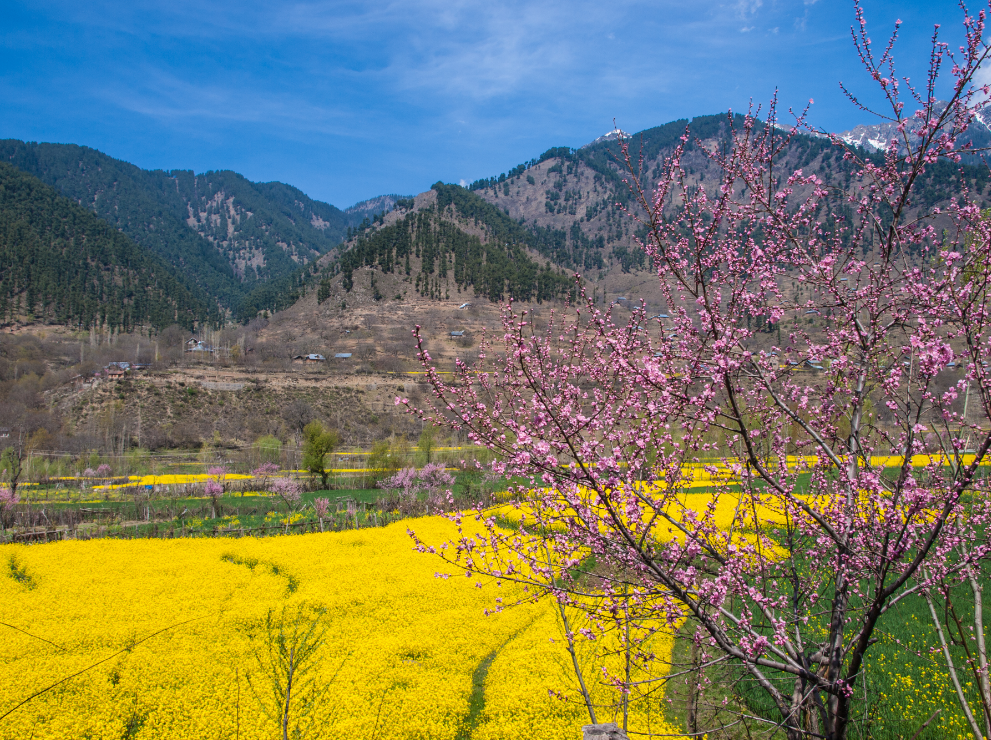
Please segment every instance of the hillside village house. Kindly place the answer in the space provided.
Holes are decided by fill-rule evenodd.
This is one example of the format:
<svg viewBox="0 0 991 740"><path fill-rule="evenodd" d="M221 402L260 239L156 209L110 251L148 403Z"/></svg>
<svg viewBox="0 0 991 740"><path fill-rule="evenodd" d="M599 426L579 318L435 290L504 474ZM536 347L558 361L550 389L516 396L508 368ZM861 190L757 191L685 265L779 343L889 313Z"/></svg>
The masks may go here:
<svg viewBox="0 0 991 740"><path fill-rule="evenodd" d="M114 380L118 380L123 378L131 371L132 365L130 362L120 361L118 362L110 362L104 369L104 373L108 379Z"/></svg>
<svg viewBox="0 0 991 740"><path fill-rule="evenodd" d="M293 357L293 361L306 364L318 364L326 361L326 358L320 354L312 353L305 355L298 355Z"/></svg>

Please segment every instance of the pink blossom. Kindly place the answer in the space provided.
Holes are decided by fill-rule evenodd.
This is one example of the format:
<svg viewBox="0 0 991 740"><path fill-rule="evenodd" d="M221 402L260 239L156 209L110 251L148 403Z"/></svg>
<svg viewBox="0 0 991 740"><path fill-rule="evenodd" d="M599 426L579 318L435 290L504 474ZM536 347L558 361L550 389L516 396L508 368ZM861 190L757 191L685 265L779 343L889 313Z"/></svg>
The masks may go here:
<svg viewBox="0 0 991 740"><path fill-rule="evenodd" d="M274 478L269 485L270 491L283 499L289 505L295 505L301 500L302 494L302 486L297 480L287 477Z"/></svg>
<svg viewBox="0 0 991 740"><path fill-rule="evenodd" d="M330 508L330 500L324 497L319 498L315 498L313 502L313 508L318 517L322 518L328 515Z"/></svg>
<svg viewBox="0 0 991 740"><path fill-rule="evenodd" d="M723 120L719 145L694 140L691 129L649 169L623 141L618 148L631 198L618 212L639 236L666 319L654 327L644 305L621 322L576 280L574 303L542 310L547 329L536 332L529 310L505 304L500 328L482 339L479 362L459 365L454 378L437 374L416 328L421 363L434 392L427 408L404 406L420 419L450 426L496 455L493 471L525 481L510 494L520 519L517 531L502 530L484 508L449 515L458 532L444 548L413 536L416 550L447 560L447 568L526 585L528 597L544 596L581 612L586 625L565 636L590 640L632 629L632 649L646 653L658 629L692 629L701 659L745 664L756 685L804 686L793 694L769 689L767 699L800 727L809 717L830 727L849 727L865 663L877 639L877 616L941 583L961 581L964 568L991 560L991 489L978 467L991 450L991 316L991 222L965 176L937 211L912 191L941 159L958 171L962 136L985 103L974 78L985 59L985 15L965 16L965 44L951 61L944 43L932 41L929 79L903 96L893 59L894 35L883 49L873 47L861 5L855 6L854 44L888 116L900 130L888 146L870 157L830 136L847 169L843 176L785 169L797 137L812 130L805 111L795 111L793 127L778 126L778 103ZM383 484L415 496L426 483L409 468ZM574 566L593 558L601 576L590 582ZM684 497L701 477L711 485L705 497ZM603 664L607 683L630 689ZM915 457L931 446L949 456ZM935 78L952 63L949 86ZM904 103L919 104L915 115L903 113Z"/></svg>
<svg viewBox="0 0 991 740"><path fill-rule="evenodd" d="M259 467L252 471L252 475L256 477L266 477L278 472L279 472L280 468L278 464L267 462L259 466Z"/></svg>
<svg viewBox="0 0 991 740"><path fill-rule="evenodd" d="M14 493L9 487L3 484L0 484L0 510L6 507L19 503L20 499L18 494Z"/></svg>

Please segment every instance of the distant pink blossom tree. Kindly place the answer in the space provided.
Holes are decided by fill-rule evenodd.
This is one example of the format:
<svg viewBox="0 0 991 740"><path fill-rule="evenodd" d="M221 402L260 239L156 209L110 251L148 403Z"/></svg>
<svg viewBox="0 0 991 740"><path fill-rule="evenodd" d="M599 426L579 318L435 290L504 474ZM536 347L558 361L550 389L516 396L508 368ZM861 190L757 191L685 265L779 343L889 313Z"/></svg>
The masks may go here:
<svg viewBox="0 0 991 740"><path fill-rule="evenodd" d="M12 507L21 501L19 495L6 484L0 483L0 528L7 529L12 523Z"/></svg>
<svg viewBox="0 0 991 740"><path fill-rule="evenodd" d="M451 491L455 481L454 477L447 472L443 464L429 463L419 470L414 467L403 468L394 475L379 482L378 487L396 491L399 495L401 507L412 510L421 495L425 493L428 507L436 509L447 508L454 502Z"/></svg>
<svg viewBox="0 0 991 740"><path fill-rule="evenodd" d="M573 310L555 312L539 333L529 312L505 308L500 335L483 339L477 365L459 364L450 383L437 373L417 331L421 359L436 396L431 408L413 411L425 420L452 426L500 455L493 471L530 481L516 492L521 525L509 533L480 507L470 527L455 513L462 534L445 549L417 539L417 546L465 570L515 582L587 614L589 639L613 630L635 665L658 679L633 683L624 675L605 674L623 693L649 697L663 679L649 642L655 633L684 625L699 650L696 686L712 662L736 669L772 702L787 738L848 738L881 616L988 560L988 487L978 469L991 447L991 220L984 218L960 159L973 149L964 137L991 92L973 78L990 53L984 38L986 13L965 14L963 46L954 52L934 34L928 80L919 88L896 76L891 42L875 50L858 5L855 47L888 110L896 134L877 157L830 137L844 175L829 184L817 174L783 167L801 131L811 132L804 111L780 128L776 106L725 121L718 147L684 136L651 182L640 158L622 141L632 217L665 301L664 316L650 317L642 305L621 323L583 292ZM916 184L937 166L953 173L952 199L936 208L913 192ZM698 473L715 479L713 499L686 506L685 488ZM689 156L706 158L720 176L706 179L687 171ZM590 555L596 562L595 579L578 575ZM941 449L941 457L911 460L929 445ZM936 85L942 68L950 66L951 85ZM735 488L717 482L728 471Z"/></svg>
<svg viewBox="0 0 991 740"><path fill-rule="evenodd" d="M271 476L279 472L280 468L278 464L267 462L262 464L257 468L252 471L252 475L256 479L260 481L260 485L263 490L268 487L268 482Z"/></svg>
<svg viewBox="0 0 991 740"><path fill-rule="evenodd" d="M280 477L272 480L269 486L269 491L279 497L286 506L287 510L287 517L291 517L292 513L299 505L302 499L303 488L298 480L288 477Z"/></svg>
<svg viewBox="0 0 991 740"><path fill-rule="evenodd" d="M321 531L322 533L324 530L324 526L323 519L329 514L330 506L330 502L328 498L323 497L319 498L315 498L313 502L313 507L318 519Z"/></svg>
<svg viewBox="0 0 991 740"><path fill-rule="evenodd" d="M220 510L219 504L220 500L224 493L225 489L224 483L227 473L227 469L222 466L213 466L208 469L208 475L212 476L213 480L207 481L204 489L206 494L211 500L211 510L212 518L217 518Z"/></svg>
<svg viewBox="0 0 991 740"><path fill-rule="evenodd" d="M214 479L206 482L204 489L205 494L211 499L211 517L216 519L219 514L219 501L223 494L224 488L222 484Z"/></svg>
<svg viewBox="0 0 991 740"><path fill-rule="evenodd" d="M280 468L278 464L267 462L259 466L259 467L252 471L252 475L262 478L266 478L279 472Z"/></svg>

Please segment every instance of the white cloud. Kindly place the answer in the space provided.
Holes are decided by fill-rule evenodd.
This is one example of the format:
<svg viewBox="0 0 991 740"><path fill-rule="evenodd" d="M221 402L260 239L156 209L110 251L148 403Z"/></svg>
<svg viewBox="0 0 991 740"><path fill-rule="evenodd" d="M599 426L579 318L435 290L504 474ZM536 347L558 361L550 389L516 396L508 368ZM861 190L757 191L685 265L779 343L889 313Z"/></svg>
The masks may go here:
<svg viewBox="0 0 991 740"><path fill-rule="evenodd" d="M755 14L763 5L763 0L737 0L736 5L736 10L740 17L746 18Z"/></svg>
<svg viewBox="0 0 991 740"><path fill-rule="evenodd" d="M399 127L429 118L437 132L457 131L475 140L494 135L526 136L527 125L517 121L520 109L543 121L570 120L577 115L626 115L625 128L636 126L644 90L661 99L745 49L759 42L753 32L773 33L770 22L790 24L797 0L703 0L689 5L677 0L617 0L609 5L598 0L507 0L501 3L482 3L477 0L291 0L282 4L225 0L136 0L118 13L110 12L110 0L103 0L106 12L74 10L66 0L59 0L78 23L104 28L156 45L163 40L200 56L186 63L163 57L150 62L151 70L122 68L114 81L100 85L101 96L124 109L159 119L213 119L265 124L287 130L331 133L368 139L376 128L369 115ZM628 55L617 44L647 52Z"/></svg>
<svg viewBox="0 0 991 740"><path fill-rule="evenodd" d="M991 63L986 63L978 68L973 78L975 87L979 87L985 85L991 85Z"/></svg>

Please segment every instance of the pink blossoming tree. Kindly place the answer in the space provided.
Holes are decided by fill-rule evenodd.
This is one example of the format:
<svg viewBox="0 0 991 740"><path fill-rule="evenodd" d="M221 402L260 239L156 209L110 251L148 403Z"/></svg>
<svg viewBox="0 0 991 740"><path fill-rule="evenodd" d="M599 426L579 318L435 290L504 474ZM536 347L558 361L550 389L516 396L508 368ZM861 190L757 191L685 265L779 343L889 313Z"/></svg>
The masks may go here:
<svg viewBox="0 0 991 740"><path fill-rule="evenodd" d="M330 500L325 497L314 498L312 506L318 518L320 528L322 533L324 530L324 518L327 517L330 511Z"/></svg>
<svg viewBox="0 0 991 740"><path fill-rule="evenodd" d="M587 295L538 333L528 312L505 308L500 336L482 341L482 359L447 383L420 348L436 397L431 409L412 410L425 419L453 426L500 455L495 471L531 481L516 492L521 525L510 533L480 508L452 544L416 543L466 571L514 581L589 615L588 639L616 631L636 668L657 679L634 683L621 673L607 678L630 696L648 696L665 680L650 645L658 630L690 634L698 652L695 691L713 665L734 671L773 704L786 737L847 738L881 616L944 582L966 578L988 558L989 493L979 465L991 448L991 225L982 215L962 169L946 207L928 209L912 190L928 169L947 162L955 168L969 149L964 137L990 92L973 81L986 56L984 14L965 14L963 46L954 52L934 32L928 79L920 88L897 76L890 43L880 52L872 46L859 6L854 38L858 54L880 93L897 134L878 157L831 138L851 176L838 184L780 166L799 131L810 131L804 112L780 128L776 106L726 121L726 146L712 148L685 137L650 183L634 150L623 144L635 218L666 304L666 317L650 319L642 308L618 324ZM719 182L694 179L681 162L691 143L719 169ZM699 476L713 479L710 497L686 497L688 483ZM948 66L952 78L948 103L937 100L937 77ZM579 575L591 555L596 563L595 579Z"/></svg>
<svg viewBox="0 0 991 740"><path fill-rule="evenodd" d="M0 483L0 529L5 529L11 526L13 522L13 506L20 502L19 495L6 484Z"/></svg>
<svg viewBox="0 0 991 740"><path fill-rule="evenodd" d="M394 475L379 482L378 487L398 492L401 510L409 513L417 509L420 496L425 495L427 508L438 510L448 509L453 503L452 488L456 479L439 463L429 463L419 470L414 467L403 468Z"/></svg>
<svg viewBox="0 0 991 740"><path fill-rule="evenodd" d="M287 508L287 523L290 519L295 508L299 506L302 500L303 487L299 481L290 477L277 477L272 480L269 486L269 490L274 494L280 498Z"/></svg>
<svg viewBox="0 0 991 740"><path fill-rule="evenodd" d="M204 489L205 494L211 499L211 512L212 518L216 518L219 514L219 502L225 490L224 482L227 472L226 468L222 466L216 466L208 468L208 473L213 479L206 482Z"/></svg>

